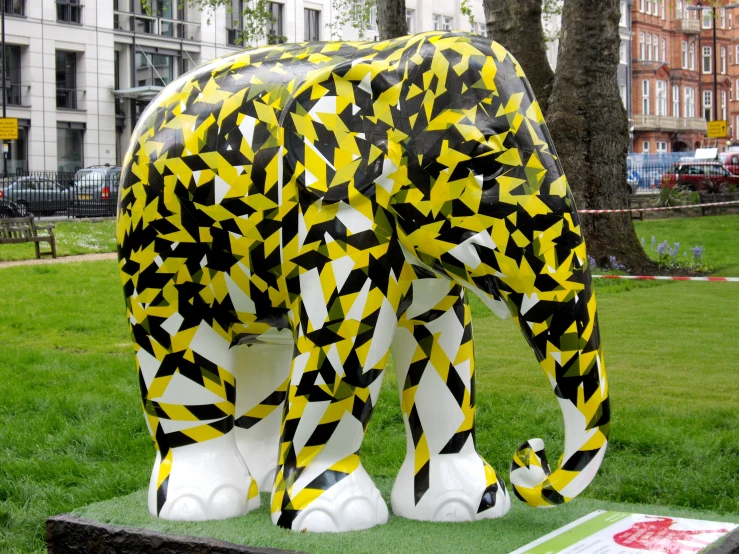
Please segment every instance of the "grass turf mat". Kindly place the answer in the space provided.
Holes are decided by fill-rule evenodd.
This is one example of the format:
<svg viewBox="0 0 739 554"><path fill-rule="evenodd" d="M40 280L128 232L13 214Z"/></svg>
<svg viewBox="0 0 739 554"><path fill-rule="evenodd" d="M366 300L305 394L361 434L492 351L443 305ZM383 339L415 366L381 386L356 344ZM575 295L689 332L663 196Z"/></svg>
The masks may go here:
<svg viewBox="0 0 739 554"><path fill-rule="evenodd" d="M85 505L131 493L147 485L155 452L141 413L139 392L116 261L0 268L0 553L45 552L45 518ZM739 343L736 339L739 285L719 283L595 282L613 405L612 433L602 469L575 506L595 498L616 502L684 507L732 515L739 514ZM507 481L511 454L526 439L540 435L548 444L550 461L562 451L562 417L554 396L523 337L511 321L499 321L472 295L477 363L477 440L479 451ZM362 447L362 463L380 484L395 477L406 449L394 371L389 363L379 401ZM739 267L739 252L736 246L739 215L643 222L637 225L647 238L705 245L709 263L726 271ZM533 525L540 512L532 512L525 521Z"/></svg>
<svg viewBox="0 0 739 554"><path fill-rule="evenodd" d="M268 511L269 495L262 495L262 508L245 516L219 521L190 523L170 522L157 519L149 515L146 506L146 490L140 490L129 495L77 509L75 515L103 523L148 529L171 534L210 537L234 543L255 546L300 550L310 554L319 553L426 553L431 549L440 552L457 552L489 554L506 554L597 509L739 523L739 515L723 515L710 512L648 505L606 502L588 499L579 499L551 510L536 510L525 506L513 497L510 514L500 519L468 523L435 523L412 521L390 515L389 523L369 530L342 534L307 534L288 531L272 525ZM389 498L391 481L377 479L378 484L385 498Z"/></svg>

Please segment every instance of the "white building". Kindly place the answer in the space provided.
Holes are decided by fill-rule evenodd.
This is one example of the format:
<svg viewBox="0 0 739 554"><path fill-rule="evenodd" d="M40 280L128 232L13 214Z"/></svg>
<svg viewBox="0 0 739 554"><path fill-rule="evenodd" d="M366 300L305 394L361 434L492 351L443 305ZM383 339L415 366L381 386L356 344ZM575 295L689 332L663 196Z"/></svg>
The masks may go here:
<svg viewBox="0 0 739 554"><path fill-rule="evenodd" d="M19 139L9 142L8 171L74 171L81 167L103 164L120 164L133 126L144 107L160 88L181 74L215 57L243 49L234 44L240 37L241 19L237 16L245 0L233 0L232 10L222 7L211 13L192 8L178 0L147 0L154 15L148 16L139 0L2 0L0 9L5 8L7 117L19 118ZM357 30L346 26L341 37L332 37L327 25L334 20L332 0L285 0L268 3L276 20L269 31L292 42L308 40L357 39ZM409 32L441 29L485 32L482 0L471 1L475 23L461 12L462 0L406 0ZM373 22L363 40L377 40Z"/></svg>

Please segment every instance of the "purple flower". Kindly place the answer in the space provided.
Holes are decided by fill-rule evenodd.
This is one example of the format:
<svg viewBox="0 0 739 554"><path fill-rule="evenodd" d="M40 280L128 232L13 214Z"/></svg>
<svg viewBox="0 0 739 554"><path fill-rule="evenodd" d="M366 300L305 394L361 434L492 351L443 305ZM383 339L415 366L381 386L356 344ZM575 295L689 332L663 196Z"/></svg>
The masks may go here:
<svg viewBox="0 0 739 554"><path fill-rule="evenodd" d="M674 245L674 254L675 256L678 254L679 250L680 243L679 242L675 242Z"/></svg>
<svg viewBox="0 0 739 554"><path fill-rule="evenodd" d="M596 260L592 257L589 255L587 255L588 263L589 267L590 265L591 270L597 268Z"/></svg>
<svg viewBox="0 0 739 554"><path fill-rule="evenodd" d="M699 246L698 246L691 248L691 252L694 259L698 260L702 259L703 251L704 253L704 248Z"/></svg>
<svg viewBox="0 0 739 554"><path fill-rule="evenodd" d="M645 245L646 240L645 237L642 237L641 240L641 244L643 248Z"/></svg>
<svg viewBox="0 0 739 554"><path fill-rule="evenodd" d="M651 240L652 247L654 247L656 243L656 238L657 237L653 236L652 235Z"/></svg>
<svg viewBox="0 0 739 554"><path fill-rule="evenodd" d="M660 256L664 255L666 249L668 244L666 240L657 246L657 252Z"/></svg>

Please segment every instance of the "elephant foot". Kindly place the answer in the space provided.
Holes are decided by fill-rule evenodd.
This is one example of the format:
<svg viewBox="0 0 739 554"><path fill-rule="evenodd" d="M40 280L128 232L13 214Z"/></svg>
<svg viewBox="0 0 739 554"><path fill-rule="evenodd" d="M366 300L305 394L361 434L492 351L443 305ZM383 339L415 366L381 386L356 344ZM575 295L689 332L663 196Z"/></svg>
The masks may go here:
<svg viewBox="0 0 739 554"><path fill-rule="evenodd" d="M415 520L441 522L463 522L502 517L510 510L510 501L503 480L498 478L491 466L474 451L465 453L436 455L431 457L426 468L414 475L415 464L412 455L406 458L396 479L391 495L391 506L395 515Z"/></svg>
<svg viewBox="0 0 739 554"><path fill-rule="evenodd" d="M148 505L150 514L163 519L182 521L198 521L229 518L243 515L259 507L260 503L257 482L251 477L231 435L173 449L171 469L166 483L157 488L162 458L158 452L149 486Z"/></svg>
<svg viewBox="0 0 739 554"><path fill-rule="evenodd" d="M367 529L388 522L388 508L380 493L363 467L360 465L355 471L329 488L298 513L292 523L291 530L299 532L341 532ZM273 523L278 523L280 512L272 515Z"/></svg>

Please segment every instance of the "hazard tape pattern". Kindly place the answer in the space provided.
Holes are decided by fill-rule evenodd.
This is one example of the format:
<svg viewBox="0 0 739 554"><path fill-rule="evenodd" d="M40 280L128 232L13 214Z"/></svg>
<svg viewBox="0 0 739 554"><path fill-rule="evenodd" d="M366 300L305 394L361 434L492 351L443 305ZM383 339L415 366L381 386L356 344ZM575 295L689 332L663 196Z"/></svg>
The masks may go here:
<svg viewBox="0 0 739 554"><path fill-rule="evenodd" d="M653 281L691 281L714 282L739 282L739 277L697 277L675 276L643 276L621 275L592 275L593 278L598 279L615 279L630 280Z"/></svg>
<svg viewBox="0 0 739 554"><path fill-rule="evenodd" d="M640 208L618 209L596 209L590 210L586 209L577 211L582 214L598 214L621 213L655 211L661 211L687 209L719 206L734 205L739 204L739 200L730 201L710 203L687 205L663 207Z"/></svg>

